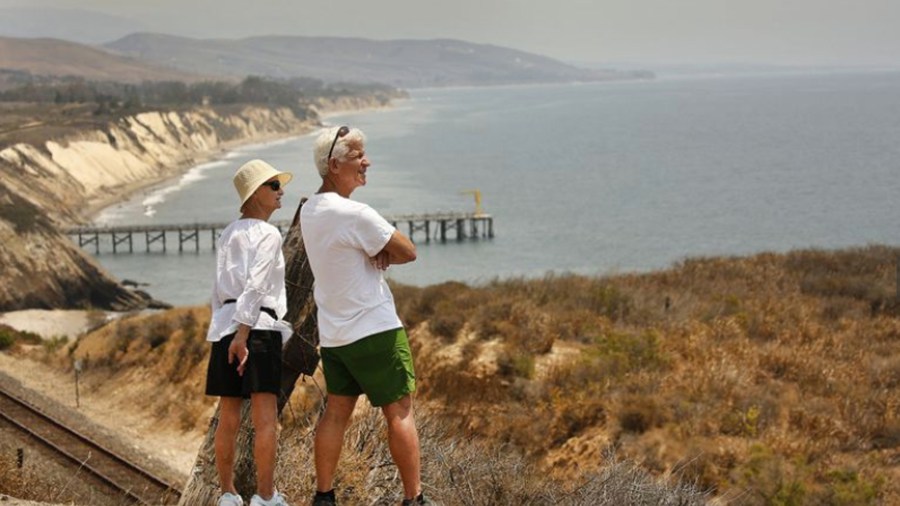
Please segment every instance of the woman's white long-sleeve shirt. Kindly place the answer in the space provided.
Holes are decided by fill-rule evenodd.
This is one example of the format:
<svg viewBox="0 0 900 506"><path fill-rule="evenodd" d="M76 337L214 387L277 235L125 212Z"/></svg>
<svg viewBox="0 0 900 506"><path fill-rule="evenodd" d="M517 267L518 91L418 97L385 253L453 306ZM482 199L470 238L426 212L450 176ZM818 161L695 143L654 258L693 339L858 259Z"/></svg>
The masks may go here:
<svg viewBox="0 0 900 506"><path fill-rule="evenodd" d="M265 221L254 219L238 219L225 228L217 242L216 271L212 295L212 316L207 336L207 341L215 342L237 331L239 324L245 324L254 329L280 331L285 342L290 337L292 330L289 324L281 320L287 312L287 302L284 278L285 272L285 261L282 251L282 236L278 229ZM278 319L273 318L267 313L260 310L266 306L276 312ZM234 298L234 303L223 303Z"/></svg>

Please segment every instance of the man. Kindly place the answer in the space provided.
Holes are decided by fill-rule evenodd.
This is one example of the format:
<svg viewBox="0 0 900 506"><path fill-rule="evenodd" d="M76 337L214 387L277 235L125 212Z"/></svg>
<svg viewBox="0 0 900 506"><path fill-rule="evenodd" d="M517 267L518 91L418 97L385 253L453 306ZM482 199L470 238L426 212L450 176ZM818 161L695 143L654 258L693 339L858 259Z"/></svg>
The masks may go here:
<svg viewBox="0 0 900 506"><path fill-rule="evenodd" d="M216 270L212 300L212 316L207 338L212 344L208 368L206 394L219 397L219 419L215 435L215 460L222 490L217 506L243 506L243 500L236 490L234 482L235 439L240 425L240 413L243 399L250 398L252 420L255 431L254 456L257 468L258 493L251 498L250 506L287 506L285 499L274 488L274 475L276 452L277 398L280 390L282 342L291 334L291 326L281 320L287 309L284 278L285 262L281 249L282 239L279 230L267 222L274 211L281 207L282 187L290 181L292 174L278 171L262 160L253 160L240 167L233 180L241 205L241 217L223 230L216 247Z"/></svg>
<svg viewBox="0 0 900 506"><path fill-rule="evenodd" d="M416 260L415 245L369 206L349 199L351 192L365 184L370 163L365 152L365 135L359 130L344 126L327 130L315 141L314 158L323 185L303 206L300 215L303 240L315 280L314 296L316 301L322 361L327 390L326 408L318 424L315 437L315 458L317 491L313 504L317 506L336 504L333 483L346 429L359 395L365 394L373 406L380 407L387 423L390 452L398 468L404 489L404 505L432 504L421 492L419 442L414 420L412 395L415 390L415 377L408 338L397 314L392 295L382 273L390 265L407 263Z"/></svg>

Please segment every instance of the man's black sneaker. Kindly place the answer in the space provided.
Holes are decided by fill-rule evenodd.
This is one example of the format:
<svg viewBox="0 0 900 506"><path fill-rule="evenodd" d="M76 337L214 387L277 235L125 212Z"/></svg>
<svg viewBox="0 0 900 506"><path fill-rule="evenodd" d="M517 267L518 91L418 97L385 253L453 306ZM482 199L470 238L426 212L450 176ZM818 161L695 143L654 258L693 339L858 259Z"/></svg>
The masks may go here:
<svg viewBox="0 0 900 506"><path fill-rule="evenodd" d="M412 499L404 499L401 506L434 506L434 503L423 494L425 493L420 493L418 496Z"/></svg>
<svg viewBox="0 0 900 506"><path fill-rule="evenodd" d="M337 505L335 496L334 489L327 492L319 492L317 491L313 499L312 506L333 506Z"/></svg>

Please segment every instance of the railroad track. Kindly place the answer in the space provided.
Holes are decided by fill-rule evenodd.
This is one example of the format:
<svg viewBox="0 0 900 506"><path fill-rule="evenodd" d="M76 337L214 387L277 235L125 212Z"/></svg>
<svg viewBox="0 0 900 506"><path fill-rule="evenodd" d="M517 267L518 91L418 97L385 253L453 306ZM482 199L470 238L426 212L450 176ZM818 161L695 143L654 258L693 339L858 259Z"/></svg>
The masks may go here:
<svg viewBox="0 0 900 506"><path fill-rule="evenodd" d="M176 503L180 495L179 489L104 447L77 431L57 421L30 404L0 388L0 418L30 435L33 439L67 459L86 471L127 500L136 504L151 505L164 505Z"/></svg>

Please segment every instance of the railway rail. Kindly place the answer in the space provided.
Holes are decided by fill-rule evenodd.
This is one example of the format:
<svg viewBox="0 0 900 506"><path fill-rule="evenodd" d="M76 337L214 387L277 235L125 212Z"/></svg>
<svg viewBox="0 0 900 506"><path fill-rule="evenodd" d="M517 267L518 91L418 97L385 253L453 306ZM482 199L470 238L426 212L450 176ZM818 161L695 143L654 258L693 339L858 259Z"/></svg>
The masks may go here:
<svg viewBox="0 0 900 506"><path fill-rule="evenodd" d="M76 430L56 420L29 403L0 388L0 418L24 432L37 442L78 466L131 503L146 505L160 505L175 504L181 495L178 488L103 446Z"/></svg>

